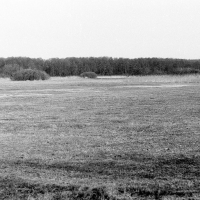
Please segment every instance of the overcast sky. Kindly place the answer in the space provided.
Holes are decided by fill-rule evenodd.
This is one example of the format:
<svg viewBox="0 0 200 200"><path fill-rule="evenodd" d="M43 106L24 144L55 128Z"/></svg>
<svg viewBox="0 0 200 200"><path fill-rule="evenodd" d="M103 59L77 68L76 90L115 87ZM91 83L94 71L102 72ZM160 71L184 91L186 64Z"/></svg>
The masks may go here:
<svg viewBox="0 0 200 200"><path fill-rule="evenodd" d="M33 57L50 58L57 57L61 58L68 57L99 57L103 56L132 58L145 57L179 58L196 59L200 59L200 0L0 0L0 57L20 56Z"/></svg>

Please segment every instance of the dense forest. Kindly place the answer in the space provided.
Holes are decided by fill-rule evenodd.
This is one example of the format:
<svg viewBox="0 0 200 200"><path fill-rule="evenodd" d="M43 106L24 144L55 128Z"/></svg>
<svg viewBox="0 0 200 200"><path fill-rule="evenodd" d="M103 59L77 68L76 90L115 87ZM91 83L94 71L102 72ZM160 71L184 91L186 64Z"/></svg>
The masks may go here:
<svg viewBox="0 0 200 200"><path fill-rule="evenodd" d="M45 60L40 58L16 57L10 57L8 58L0 58L0 74L4 74L16 71L20 69L36 69L44 71L51 76L64 76L79 75L84 72L90 71L94 72L99 75L149 75L172 74L179 74L200 73L200 60L173 59L165 58L167 59L159 58L138 58L134 59L122 58L100 57L96 58L97 57L77 58L73 57L65 58L54 58Z"/></svg>

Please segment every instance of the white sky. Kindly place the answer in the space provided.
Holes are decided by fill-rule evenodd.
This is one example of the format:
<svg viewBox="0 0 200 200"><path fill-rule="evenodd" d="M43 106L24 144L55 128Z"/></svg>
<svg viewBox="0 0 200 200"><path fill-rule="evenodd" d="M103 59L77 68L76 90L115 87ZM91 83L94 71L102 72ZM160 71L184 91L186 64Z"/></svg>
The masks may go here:
<svg viewBox="0 0 200 200"><path fill-rule="evenodd" d="M0 57L20 56L33 57L50 58L57 57L61 58L68 57L97 57L104 56L134 58L143 57L162 57L196 59L200 59L200 0L0 0Z"/></svg>

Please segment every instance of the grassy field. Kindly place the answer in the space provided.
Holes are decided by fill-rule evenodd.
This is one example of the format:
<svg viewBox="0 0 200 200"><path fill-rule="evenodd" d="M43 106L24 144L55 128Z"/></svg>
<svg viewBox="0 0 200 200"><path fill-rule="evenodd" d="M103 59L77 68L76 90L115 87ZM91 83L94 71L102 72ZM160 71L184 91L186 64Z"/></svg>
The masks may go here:
<svg viewBox="0 0 200 200"><path fill-rule="evenodd" d="M55 78L45 81L35 81L13 82L8 79L0 79L0 199L25 200L53 200L76 199L192 199L200 199L200 76L145 76L143 77L102 77L92 80L75 77Z"/></svg>

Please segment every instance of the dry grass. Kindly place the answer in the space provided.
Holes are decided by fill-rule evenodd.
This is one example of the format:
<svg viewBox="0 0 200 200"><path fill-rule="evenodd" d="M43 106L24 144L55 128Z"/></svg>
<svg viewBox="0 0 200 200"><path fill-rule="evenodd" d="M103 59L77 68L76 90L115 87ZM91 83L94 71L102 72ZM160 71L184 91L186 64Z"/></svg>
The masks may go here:
<svg viewBox="0 0 200 200"><path fill-rule="evenodd" d="M134 77L136 83L137 82L154 82L159 83L157 82L164 83L199 83L200 81L200 75L196 74L198 75L179 75L181 76L173 75L160 75L154 76L156 75L146 76L138 76Z"/></svg>
<svg viewBox="0 0 200 200"><path fill-rule="evenodd" d="M200 166L199 133L200 129L199 118L199 102L200 96L199 89L199 77L195 76L180 77L170 76L160 77L156 76L146 77L129 77L121 79L82 79L77 77L53 78L44 82L40 81L13 82L7 79L0 79L0 123L1 127L0 134L0 172L1 180L2 195L5 194L5 179L15 183L12 190L17 190L16 194L21 194L19 189L23 182L23 190L29 191L24 198L47 199L60 199L54 195L64 195L69 190L61 188L73 185L77 187L89 187L88 193L91 194L91 189L105 186L110 198L137 198L147 196L155 198L158 192L164 197L178 195L198 195L200 182ZM166 85L167 80L171 85L178 84L184 87L148 87ZM54 192L54 185L60 186L58 193ZM43 188L43 194L38 192L37 188ZM32 185L32 191L26 184ZM44 185L50 185L49 191ZM32 195L34 190L38 196ZM81 188L78 193L83 193ZM8 197L12 198L9 192Z"/></svg>
<svg viewBox="0 0 200 200"><path fill-rule="evenodd" d="M174 75L158 75L140 76L105 76L100 76L97 78L102 79L123 79L130 80L131 83L135 82L138 83L153 83L151 82L160 83L199 83L200 81L200 75L198 74L194 75L178 75L180 76Z"/></svg>

